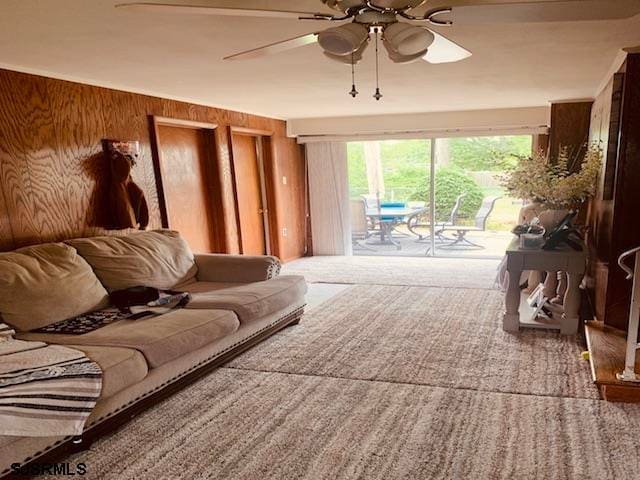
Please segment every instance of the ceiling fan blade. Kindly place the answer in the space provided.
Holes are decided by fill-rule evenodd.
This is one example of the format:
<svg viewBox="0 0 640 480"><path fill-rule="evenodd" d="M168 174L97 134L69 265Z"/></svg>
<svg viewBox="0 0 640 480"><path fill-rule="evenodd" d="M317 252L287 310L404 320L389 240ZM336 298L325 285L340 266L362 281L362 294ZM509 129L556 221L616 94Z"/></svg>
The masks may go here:
<svg viewBox="0 0 640 480"><path fill-rule="evenodd" d="M423 59L428 62L433 64L448 63L452 63L460 61L472 56L471 52L433 30L428 30L433 34L435 38Z"/></svg>
<svg viewBox="0 0 640 480"><path fill-rule="evenodd" d="M610 20L630 18L640 13L640 0L565 0L561 1L531 1L520 3L487 4L477 5L464 5L453 7L451 13L441 15L438 19L451 19L455 25L470 24L529 23Z"/></svg>
<svg viewBox="0 0 640 480"><path fill-rule="evenodd" d="M316 13L293 11L232 8L210 7L205 6L183 5L140 2L130 3L119 4L114 7L135 11L143 11L147 12L152 11L179 14L190 14L243 17L282 18L298 19L301 17L309 17L315 19L330 19L331 15Z"/></svg>
<svg viewBox="0 0 640 480"><path fill-rule="evenodd" d="M259 47L225 57L224 60L241 60L257 58L278 53L311 44L317 42L317 33L311 33Z"/></svg>

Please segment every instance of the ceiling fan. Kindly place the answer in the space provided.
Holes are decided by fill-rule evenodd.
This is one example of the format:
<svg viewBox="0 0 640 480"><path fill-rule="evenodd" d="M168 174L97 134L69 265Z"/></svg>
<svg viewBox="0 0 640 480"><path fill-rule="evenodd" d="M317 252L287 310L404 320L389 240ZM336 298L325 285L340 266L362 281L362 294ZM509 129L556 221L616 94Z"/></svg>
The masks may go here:
<svg viewBox="0 0 640 480"><path fill-rule="evenodd" d="M341 23L336 26L295 37L227 56L224 60L236 60L256 58L281 52L318 42L327 58L351 65L353 77L354 67L361 59L373 35L377 54L379 38L394 63L407 63L422 60L433 64L457 62L470 57L472 53L435 30L425 27L424 23L435 27L465 24L606 20L627 18L640 13L640 0L555 0L521 1L502 3L479 4L470 0L468 5L449 6L428 8L429 0L320 0L337 13L333 14L278 10L250 9L138 2L121 4L115 7L135 10L206 15L296 19L306 21L324 21ZM354 98L357 94L354 85L350 93ZM377 88L375 98L379 100L382 96ZM416 12L426 5L427 9L421 13Z"/></svg>

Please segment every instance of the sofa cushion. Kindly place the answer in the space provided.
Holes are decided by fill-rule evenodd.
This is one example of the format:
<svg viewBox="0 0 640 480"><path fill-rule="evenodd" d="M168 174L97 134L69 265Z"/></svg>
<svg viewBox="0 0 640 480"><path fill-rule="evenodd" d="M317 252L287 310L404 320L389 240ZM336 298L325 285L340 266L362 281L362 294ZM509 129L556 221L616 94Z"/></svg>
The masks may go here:
<svg viewBox="0 0 640 480"><path fill-rule="evenodd" d="M66 241L76 249L93 268L96 274L107 290L112 291L137 286L148 286L160 289L170 289L180 284L187 284L196 280L197 268L193 254L186 243L177 232L166 230L134 233L126 236L106 236Z"/></svg>
<svg viewBox="0 0 640 480"><path fill-rule="evenodd" d="M25 340L37 340L55 344L104 346L133 348L141 352L150 367L154 368L211 343L236 331L239 327L239 322L235 314L229 311L204 309L198 310L178 309L156 317L134 320L123 320L112 323L91 332L81 335L38 333L26 333L18 337Z"/></svg>
<svg viewBox="0 0 640 480"><path fill-rule="evenodd" d="M264 255L256 256L225 254L195 254L195 261L198 267L197 280L203 282L225 282L248 283L268 280L279 275L281 270L281 265L280 261L277 257Z"/></svg>
<svg viewBox="0 0 640 480"><path fill-rule="evenodd" d="M196 294L206 293L210 293L215 291L247 285L247 283L214 282L199 281L186 285L182 290L193 295Z"/></svg>
<svg viewBox="0 0 640 480"><path fill-rule="evenodd" d="M0 253L0 313L4 321L20 331L32 330L94 310L108 306L108 294L86 261L71 247L62 243L51 243L19 249L13 252Z"/></svg>
<svg viewBox="0 0 640 480"><path fill-rule="evenodd" d="M248 322L256 320L291 306L302 306L305 302L304 298L307 288L304 277L291 275L292 276L280 276L270 280L242 285L222 288L217 288L215 282L207 282L212 284L209 290L199 281L186 288L192 292L192 299L186 307L188 309L217 309L230 310L236 313L242 322Z"/></svg>
<svg viewBox="0 0 640 480"><path fill-rule="evenodd" d="M113 347L106 347L79 345L69 345L69 347L83 352L93 361L97 363L102 371L102 388L100 396L101 399L107 398L119 392L124 389L141 381L145 378L148 372L148 367L144 357L140 352L134 349Z"/></svg>

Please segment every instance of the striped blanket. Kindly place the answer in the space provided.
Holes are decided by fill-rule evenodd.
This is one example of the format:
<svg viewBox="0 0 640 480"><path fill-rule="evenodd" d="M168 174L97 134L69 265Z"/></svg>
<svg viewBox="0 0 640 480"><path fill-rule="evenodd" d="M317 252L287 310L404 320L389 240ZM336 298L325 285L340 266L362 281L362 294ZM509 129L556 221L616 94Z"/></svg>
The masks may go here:
<svg viewBox="0 0 640 480"><path fill-rule="evenodd" d="M0 322L0 435L23 436L30 437L80 435L101 391L102 373L98 365L87 358L83 352L60 346L39 342L23 341L12 338L15 332L5 324Z"/></svg>

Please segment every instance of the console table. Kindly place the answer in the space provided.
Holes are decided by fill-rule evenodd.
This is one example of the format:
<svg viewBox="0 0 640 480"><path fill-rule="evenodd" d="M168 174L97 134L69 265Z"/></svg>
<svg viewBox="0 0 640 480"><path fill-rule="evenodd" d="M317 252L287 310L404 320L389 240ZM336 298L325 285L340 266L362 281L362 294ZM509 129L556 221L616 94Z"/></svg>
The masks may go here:
<svg viewBox="0 0 640 480"><path fill-rule="evenodd" d="M541 249L529 250L520 248L518 237L514 239L506 250L509 281L505 301L506 310L503 319L503 327L505 331L515 332L519 331L520 327L556 329L562 334L576 334L579 324L579 315L581 296L580 287L586 268L586 249L582 243L582 251L576 251L565 245L559 247L555 250L546 251ZM528 270L547 271L544 295L548 298L554 298L557 285L557 271L567 272L567 287L564 299L564 313L561 319L555 320L542 320L532 316L532 311L527 302L527 295L520 290L520 281L522 272Z"/></svg>

